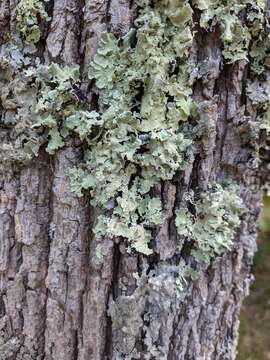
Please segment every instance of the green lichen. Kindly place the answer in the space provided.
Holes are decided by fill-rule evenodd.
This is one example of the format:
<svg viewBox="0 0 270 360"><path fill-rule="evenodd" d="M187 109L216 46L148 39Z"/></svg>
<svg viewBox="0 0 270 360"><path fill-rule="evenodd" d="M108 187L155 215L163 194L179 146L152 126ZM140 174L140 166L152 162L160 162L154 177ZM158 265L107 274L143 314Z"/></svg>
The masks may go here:
<svg viewBox="0 0 270 360"><path fill-rule="evenodd" d="M171 2L169 9L163 1L156 9L145 7L136 21L137 29L132 29L123 39L116 39L113 34L103 33L100 40L100 46L89 70L89 79L94 79L99 90L99 112L91 111L84 105L78 105L72 96L72 85L79 80L78 68L53 64L28 70L25 74L31 77L36 76L35 86L40 87L35 113L39 116L35 126L47 128L49 139L47 151L53 153L64 145L64 139L73 131L88 145L84 153L84 161L79 167L70 169L69 173L72 191L80 197L86 189L91 192L92 205L101 207L103 214L98 219L94 232L97 237L106 236L127 238L131 247L147 255L152 252L148 245L151 239L151 227L162 223L162 208L160 199L150 196L149 192L161 180L172 179L176 171L183 168L185 150L192 143L183 133L184 124L192 112L191 87L189 83L187 56L192 39L192 35L188 25L191 21L192 10L187 2L182 6L186 17L177 16L174 12L178 3ZM171 66L179 66L179 71L175 74ZM136 45L132 47L132 41L136 41Z"/></svg>
<svg viewBox="0 0 270 360"><path fill-rule="evenodd" d="M195 201L193 193L186 195L186 206L189 202L193 207L193 214L189 211L187 206L176 211L176 224L179 235L184 237L190 241L194 241L194 247L190 253L200 262L202 261L209 263L211 259L217 255L221 255L225 251L231 249L236 230L240 223L240 216L244 209L242 201L238 194L240 189L234 184L223 187L219 184L210 185L207 192L201 193L199 199Z"/></svg>
<svg viewBox="0 0 270 360"><path fill-rule="evenodd" d="M79 168L70 170L71 188L78 195L82 195L82 190L90 190L93 205L102 207L104 214L98 220L95 229L96 236L125 237L134 249L145 254L151 254L148 244L151 239L151 227L162 223L162 209L160 200L149 195L151 188L161 180L172 179L176 171L183 168L185 151L192 141L186 138L182 130L185 122L191 114L193 105L191 98L192 91L189 82L187 55L192 42L192 33L188 25L191 23L192 10L187 2L170 2L162 1L153 9L146 3L135 23L137 27L121 39L116 39L113 34L103 33L100 40L100 46L89 70L89 79L95 79L100 96L99 101L100 113L92 112L82 118L88 123L78 135L89 143L89 149L85 151L84 162ZM67 119L68 127L77 132L83 115L78 113ZM172 72L172 66L179 66L179 73ZM131 46L131 42L136 42L135 47Z"/></svg>
<svg viewBox="0 0 270 360"><path fill-rule="evenodd" d="M45 9L43 2L39 0L20 0L16 8L16 18L17 28L20 34L21 38L25 44L35 44L40 40L41 34L40 26L39 25L40 21L49 21L50 19Z"/></svg>
<svg viewBox="0 0 270 360"><path fill-rule="evenodd" d="M270 58L269 54L270 46L270 40L266 29L268 26L267 18L265 15L264 6L265 5L258 1L258 2L252 5L248 14L248 19L251 25L250 30L252 38L249 55L251 60L251 70L255 73L259 75L263 73L266 69L270 67Z"/></svg>
<svg viewBox="0 0 270 360"><path fill-rule="evenodd" d="M252 71L257 74L262 74L266 67L270 67L270 60L269 56L270 42L268 34L266 30L268 26L268 21L265 15L265 0L259 0L193 0L193 5L201 11L200 16L200 26L208 31L220 30L220 37L222 41L224 58L227 63L234 63L240 60L245 60L250 62Z"/></svg>
<svg viewBox="0 0 270 360"><path fill-rule="evenodd" d="M98 243L95 250L95 255L98 260L102 260L103 258L102 245L99 243Z"/></svg>
<svg viewBox="0 0 270 360"><path fill-rule="evenodd" d="M192 17L193 11L187 1L159 1L153 8L146 0L135 23L136 27L122 38L118 39L111 33L102 33L97 53L89 68L89 79L93 79L99 92L99 111L90 110L87 104L78 103L72 94L73 85L79 82L79 71L77 67L61 66L55 64L45 67L40 65L36 71L36 83L40 88L36 112L39 118L35 126L47 128L49 139L47 151L53 153L65 144L65 138L75 132L86 145L84 153L84 161L77 167L69 170L72 191L81 197L86 190L90 192L93 205L101 208L102 213L97 220L94 231L98 239L104 236L128 239L130 246L137 251L149 255L153 251L148 247L152 237L151 230L162 223L162 207L160 199L152 196L150 191L162 180L171 180L177 171L185 167L185 152L193 139L185 137L185 124L192 113L194 104L191 98L192 90L189 78L190 65L188 60L189 50L192 44ZM239 15L244 6L235 1L230 5L225 1L221 7L215 2L200 1L195 4L202 11L200 25L208 30L218 25L221 30L221 37L224 43L224 57L231 62L246 58L249 42L249 35L241 36L241 32L247 30L241 26ZM219 244L228 236L228 248L233 234L225 220L216 230L224 235L210 238L211 245L207 245L207 237L211 233L203 233L200 245L198 228L201 223L193 218L186 212L179 210L175 221L182 236L195 237L198 248L196 252L198 258L200 250L206 260L227 247ZM215 196L225 197L225 193L212 191ZM204 209L210 218L211 209L205 209L206 204L204 199ZM254 17L251 21L257 21L258 17ZM241 42L236 46L235 39ZM33 76L30 69L27 74Z"/></svg>
<svg viewBox="0 0 270 360"><path fill-rule="evenodd" d="M241 21L238 16L239 13L245 6L238 1L225 0L223 1L205 1L203 2L199 1L197 5L202 12L200 19L200 26L210 31L217 26L218 26L221 32L221 36L224 46L223 55L228 62L234 62L243 59L247 59L247 53L250 37L245 25Z"/></svg>
<svg viewBox="0 0 270 360"><path fill-rule="evenodd" d="M79 79L79 70L78 66L70 66L62 67L59 65L54 63L48 66L40 65L37 67L27 69L24 73L26 77L35 80L33 87L38 88L37 98L38 100L34 110L37 119L33 127L37 128L42 126L48 129L47 134L49 138L47 149L48 153L53 154L57 150L65 145L64 139L72 128L71 124L65 128L65 118L68 122L69 115L73 115L80 110L77 101L72 92L72 87Z"/></svg>
<svg viewBox="0 0 270 360"><path fill-rule="evenodd" d="M252 59L253 65L252 67L255 72L262 66L258 57L262 58L265 54L263 50L261 49L263 38L266 38L263 23L264 25L264 1L258 0L246 0L242 1L236 0L225 0L221 1L215 0L194 0L194 5L201 10L200 22L200 26L208 31L211 31L217 27L219 28L221 35L221 39L223 43L223 56L228 63L233 63L240 60L245 60L249 61L249 57L254 58ZM265 49L265 44L263 44L262 48ZM246 13L246 18L242 16Z"/></svg>
<svg viewBox="0 0 270 360"><path fill-rule="evenodd" d="M135 27L119 40L112 33L102 33L97 53L89 68L89 79L94 81L99 93L99 110L92 110L87 103L74 96L74 87L80 83L79 66L63 66L56 64L27 66L22 76L33 85L30 88L38 100L33 106L35 123L31 129L45 128L48 141L47 151L51 154L64 146L69 136L75 133L85 145L83 162L77 167L69 169L69 174L72 191L81 197L86 190L90 193L93 205L101 208L102 214L97 220L94 232L99 239L104 236L125 238L133 249L148 255L153 251L148 247L152 237L152 230L162 223L162 205L160 199L153 196L152 191L161 180L171 180L177 172L185 167L185 152L192 142L192 134L185 130L187 121L192 114L195 106L192 99L192 83L190 79L191 65L189 61L189 51L193 41L193 11L188 1L172 0L160 0L153 6L150 1L139 1L139 15L135 22ZM218 1L198 0L192 3L200 12L200 26L208 31L219 28L224 46L223 54L228 63L249 58L248 51L256 30L261 30L263 7L261 2ZM17 21L25 26L18 27L25 42L40 40L40 31L38 25L38 19L47 19L43 5L37 1L20 1L17 10ZM195 236L196 230L193 218L179 209L176 219L177 225L183 236ZM248 24L243 26L241 15L242 10L247 10ZM28 11L31 11L30 22L26 21ZM201 244L206 253L210 251L205 244ZM186 233L192 227L194 234ZM186 221L189 226L184 226L181 222ZM259 56L254 56L260 63Z"/></svg>
<svg viewBox="0 0 270 360"><path fill-rule="evenodd" d="M186 264L184 260L181 260L178 265L175 280L175 292L179 298L181 298L188 285L188 281L191 280L195 280L198 278L198 274L190 265Z"/></svg>

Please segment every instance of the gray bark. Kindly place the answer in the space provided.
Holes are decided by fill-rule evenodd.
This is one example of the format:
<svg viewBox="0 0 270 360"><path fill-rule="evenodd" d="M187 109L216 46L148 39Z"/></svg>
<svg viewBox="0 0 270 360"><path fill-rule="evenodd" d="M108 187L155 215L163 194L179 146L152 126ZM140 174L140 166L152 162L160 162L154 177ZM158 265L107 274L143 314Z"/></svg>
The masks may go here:
<svg viewBox="0 0 270 360"><path fill-rule="evenodd" d="M105 255L100 262L95 256L95 240L91 234L91 229L97 210L90 207L88 196L79 199L70 192L66 169L81 158L80 148L75 140L54 156L49 156L44 150L25 167L10 166L2 167L0 191L0 360L23 360L33 359L60 360L97 360L114 359L120 347L124 354L135 341L132 334L123 335L120 325L113 324L108 311L113 301L123 301L122 295L129 295L132 300L130 307L132 314L130 322L144 326L136 345L141 359L230 360L235 357L241 303L248 292L251 279L250 267L256 246L256 223L261 203L261 175L258 160L258 152L252 138L252 134L256 125L256 109L245 95L245 85L249 75L247 61L240 61L232 65L222 66L221 45L217 31L207 34L198 32L191 51L196 63L207 64L194 88L194 98L200 103L204 102L204 109L211 117L213 128L205 138L198 140L197 147L198 151L190 155L190 165L186 170L178 174L172 183L161 184L155 191L162 199L165 211L164 223L155 236L155 256L149 258L136 254L126 254L123 244L105 238ZM151 268L174 263L174 254L177 244L177 233L173 222L174 210L180 203L183 192L198 186L203 190L209 182L221 180L232 175L241 185L241 195L248 209L243 217L234 242L233 250L216 259L210 267L200 266L198 280L191 283L183 300L177 304L168 296L156 294L153 298L145 294L143 299L136 292L136 282L132 275L143 268ZM135 10L131 1L127 0L64 0L55 0L52 4L52 19L44 43L43 54L46 62L54 61L67 64L76 63L81 65L83 75L95 53L100 33L107 29L119 35L126 33L131 25ZM0 4L0 31L5 37L14 24L14 1L2 0ZM148 302L148 322L136 313L142 305L140 301ZM155 348L159 348L159 355L150 355L145 343L147 335ZM86 79L82 86L87 89ZM134 300L138 306L133 309Z"/></svg>

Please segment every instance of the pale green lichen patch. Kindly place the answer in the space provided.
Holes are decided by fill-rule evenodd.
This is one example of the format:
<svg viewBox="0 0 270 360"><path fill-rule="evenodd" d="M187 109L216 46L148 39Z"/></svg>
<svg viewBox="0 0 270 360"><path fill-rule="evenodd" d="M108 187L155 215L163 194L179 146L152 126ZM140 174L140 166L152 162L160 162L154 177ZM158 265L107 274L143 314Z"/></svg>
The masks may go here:
<svg viewBox="0 0 270 360"><path fill-rule="evenodd" d="M162 205L160 199L152 196L151 189L162 180L171 180L177 171L184 168L186 148L192 143L192 139L186 137L184 127L194 108L190 75L189 50L193 41L193 11L188 1L172 0L160 0L153 6L150 1L139 1L139 15L135 22L135 28L122 38L118 39L112 34L106 32L101 35L99 47L95 57L89 68L89 79L93 79L99 92L99 111L90 110L89 105L78 100L73 92L74 86L80 82L79 67L53 64L48 66L37 64L22 72L25 79L33 84L28 89L35 94L37 101L32 107L35 123L32 129L43 126L49 139L47 150L51 155L66 144L66 140L71 133L76 133L84 144L84 162L77 167L69 170L72 191L81 197L86 190L90 192L93 205L101 207L103 214L98 218L94 231L97 237L105 236L126 238L133 249L146 254L151 254L149 244L152 238L152 229L162 223ZM200 26L210 31L219 26L224 46L224 57L230 62L246 59L251 37L256 29L262 29L262 4L247 1L241 4L237 1L220 3L216 1L203 0L192 3L200 10ZM38 26L39 19L48 20L44 7L38 0L21 0L17 7L17 17L21 34L26 42L39 40L40 34ZM180 229L185 235L199 237L196 223L202 223L179 210L176 220L179 229L184 219L189 225ZM248 6L249 25L242 26L241 11ZM186 232L192 227L193 235Z"/></svg>
<svg viewBox="0 0 270 360"><path fill-rule="evenodd" d="M245 60L249 61L249 57L254 58L252 59L253 65L252 67L255 72L261 71L262 66L269 64L265 58L265 44L261 42L267 41L264 29L264 2L260 0L246 0L242 1L236 0L225 0L221 2L216 0L194 0L193 2L196 7L201 10L200 22L200 26L210 32L218 26L223 44L223 56L228 63L233 63L239 60Z"/></svg>
<svg viewBox="0 0 270 360"><path fill-rule="evenodd" d="M65 145L64 138L68 135L70 128L72 131L72 126L65 127L65 118L68 122L69 115L73 115L79 108L75 97L72 92L72 87L79 79L79 70L78 66L69 66L63 67L57 64L52 64L48 66L40 65L34 68L30 68L25 71L25 76L35 81L33 86L39 89L37 95L37 103L35 107L35 112L37 119L33 127L38 127L42 126L48 129L49 142L48 143L47 150L51 155L57 150Z"/></svg>
<svg viewBox="0 0 270 360"><path fill-rule="evenodd" d="M270 120L268 94L270 89L263 89L259 83L261 81L264 85L268 83L267 77L267 71L270 66L270 55L269 19L266 12L264 0L225 0L221 1L213 0L194 0L193 5L200 10L200 26L208 31L219 32L222 43L225 62L232 63L243 60L250 63L249 68L252 74L252 83L249 83L247 89L247 95L258 109L258 119L260 123L257 134L259 134L259 128L266 132L269 137L270 129Z"/></svg>
<svg viewBox="0 0 270 360"><path fill-rule="evenodd" d="M185 123L191 114L194 107L191 97L192 91L189 75L190 67L188 60L189 49L192 44L192 9L187 1L160 1L153 7L146 1L135 22L136 28L120 39L109 33L103 33L97 53L89 69L89 78L94 80L99 92L99 111L90 111L85 104L77 104L72 94L72 84L79 82L79 70L75 67L63 67L53 64L48 67L39 67L35 74L40 88L36 112L40 118L36 125L47 127L50 139L47 149L51 154L65 144L65 138L74 131L87 145L84 155L84 162L78 167L69 170L72 191L79 196L83 196L83 191L90 191L93 205L98 206L104 211L98 219L94 231L98 239L103 236L126 238L135 250L148 255L153 251L149 248L152 228L162 223L162 207L160 199L154 198L149 194L154 186L162 180L170 180L185 164L184 158L186 149L191 143L191 139L186 138L183 131ZM243 40L240 33L244 31L238 16L244 5L234 2L231 7L227 3L222 7L215 2L197 2L196 4L202 12L200 25L210 31L216 25L220 25L226 59L233 62L245 58L249 41ZM176 219L176 224L184 236L195 237L198 248L196 252L198 258L199 250L205 253L208 258L226 248L226 243L220 245L227 235L231 245L232 235L226 222L220 215L216 224L216 229L219 234L215 239L210 237L211 246L207 244L207 237L211 235L210 228L200 235L199 230L202 222L179 210ZM204 209L210 221L212 208L206 208L206 199L202 208L198 208L202 215ZM221 191L213 192L211 196L226 196ZM234 48L235 38L242 43ZM220 11L221 7L226 12L224 17ZM220 214L227 210L220 208ZM183 220L188 223L183 227Z"/></svg>
<svg viewBox="0 0 270 360"><path fill-rule="evenodd" d="M224 47L223 55L228 62L232 62L247 58L247 53L250 37L246 27L242 23L238 16L239 13L245 6L238 1L225 0L221 3L218 1L212 1L198 2L198 6L202 11L200 19L200 26L211 31L214 27L219 26Z"/></svg>
<svg viewBox="0 0 270 360"><path fill-rule="evenodd" d="M90 190L92 197L92 204L102 207L105 212L98 220L95 230L96 236L125 237L134 249L145 254L151 254L148 244L151 239L151 227L162 223L162 209L160 200L149 195L149 191L161 180L171 180L177 170L183 168L185 151L192 141L186 138L182 131L183 124L191 114L193 104L191 98L192 91L189 82L187 56L192 40L192 34L189 25L192 19L192 9L187 2L169 2L161 1L155 8L145 5L135 23L138 29L132 29L123 39L116 39L113 34L103 33L100 40L100 46L89 70L89 78L95 79L99 94L100 113L91 112L86 115L78 113L67 119L66 124L75 131L79 131L79 135L89 143L89 149L85 153L85 162L77 169L70 169L71 188L78 195L82 195L82 190ZM180 69L176 74L171 67L177 65ZM135 41L135 47L130 45ZM83 130L82 124L87 124Z"/></svg>
<svg viewBox="0 0 270 360"><path fill-rule="evenodd" d="M69 170L72 191L81 197L86 190L90 192L93 205L101 207L103 215L98 218L94 231L97 237L105 236L126 238L133 249L146 254L152 253L149 246L152 236L152 229L162 223L162 205L160 199L152 196L150 191L162 180L171 180L177 171L185 167L185 153L192 140L185 135L185 125L194 108L190 75L189 50L193 41L193 11L188 1L172 0L160 0L153 6L150 1L139 1L139 15L135 22L135 28L119 40L111 33L102 33L96 56L89 68L89 78L94 80L99 93L99 110L90 110L88 104L81 101L74 96L74 86L80 82L79 67L53 64L48 66L37 64L23 72L24 78L32 84L28 89L36 95L36 103L32 105L35 122L31 129L44 127L49 140L47 150L51 155L64 146L70 133L76 133L84 144L84 161L77 167ZM197 0L192 4L200 10L200 26L209 31L219 28L224 47L223 54L228 63L247 58L250 42L256 31L263 29L262 20L263 7L261 3L246 1L244 3L223 1ZM36 42L40 39L39 19L48 20L44 7L38 0L21 0L17 7L17 19L22 37L26 43L30 41ZM196 223L202 223L179 210L176 220L179 229L184 219L190 225L179 231L186 232L192 227L193 234L188 233L184 235L199 237ZM242 10L247 10L248 23L244 27L241 15ZM11 99L7 97L5 106L11 106Z"/></svg>
<svg viewBox="0 0 270 360"><path fill-rule="evenodd" d="M250 49L249 53L251 61L251 70L255 73L260 75L264 73L265 69L269 68L270 64L270 58L269 54L270 46L270 40L268 35L266 29L268 25L264 9L264 4L261 4L262 1L256 1L258 2L253 2L248 13L248 20L250 24L250 31L252 38L250 45Z"/></svg>
<svg viewBox="0 0 270 360"><path fill-rule="evenodd" d="M207 192L201 193L199 199L195 201L193 193L186 197L187 201L192 203L194 210L192 214L189 212L188 207L182 208L176 211L176 223L178 234L194 242L194 247L191 252L194 257L200 262L202 261L209 263L211 259L217 255L220 255L227 250L231 249L236 230L240 224L240 216L244 209L242 200L239 196L239 188L234 184L223 187L219 184L210 185Z"/></svg>
<svg viewBox="0 0 270 360"><path fill-rule="evenodd" d="M20 0L16 8L16 16L17 28L24 43L29 44L33 44L37 43L40 39L41 35L40 27L39 25L40 21L49 21L50 19L45 9L43 2L39 0Z"/></svg>

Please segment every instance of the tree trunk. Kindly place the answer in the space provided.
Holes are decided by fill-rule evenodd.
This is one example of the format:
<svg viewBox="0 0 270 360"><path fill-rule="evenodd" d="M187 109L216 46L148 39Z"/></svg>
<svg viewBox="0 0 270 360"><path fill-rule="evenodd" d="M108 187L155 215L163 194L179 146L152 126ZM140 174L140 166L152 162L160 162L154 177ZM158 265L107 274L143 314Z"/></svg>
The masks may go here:
<svg viewBox="0 0 270 360"><path fill-rule="evenodd" d="M50 156L42 144L37 156L27 162L15 161L9 146L16 147L15 125L1 125L1 176L0 197L1 201L0 262L0 359L93 360L118 359L149 359L230 360L235 358L241 304L248 291L251 279L250 268L256 245L256 224L261 204L261 187L266 176L265 165L269 155L254 136L258 128L258 108L247 94L247 84L256 83L257 79L250 70L250 63L244 59L226 63L222 53L223 46L218 25L208 31L197 27L190 53L199 74L194 78L192 97L199 106L199 112L209 114L212 124L207 133L197 137L187 155L187 166L175 174L173 180L161 181L154 189L155 196L161 198L163 209L163 223L153 230L152 246L154 253L148 256L135 251L127 251L125 239L114 240L105 236L102 243L103 255L101 260L96 254L97 240L91 230L100 210L90 205L90 195L86 192L82 198L71 193L67 169L82 160L82 145L76 137L70 137L66 145ZM188 282L180 297L176 297L167 290L155 290L155 286L142 290L152 273L162 274L162 268L179 264L181 258L192 261L189 250L190 242L186 242L178 252L179 236L174 222L176 211L183 203L183 196L189 190L205 192L212 181L219 183L229 177L238 183L245 207L230 250L212 259L211 263L196 263L197 278ZM81 72L81 90L93 105L96 101L97 89L87 77L87 69L96 52L102 31L112 32L118 37L127 33L137 15L136 5L130 0L52 0L45 4L50 20L40 20L41 38L38 43L35 57L39 57L42 63L79 64ZM0 0L0 26L2 47L9 41L9 35L16 30L17 0ZM16 114L0 103L2 115L7 111ZM0 75L2 98L6 85ZM189 122L196 127L196 114ZM193 6L193 17L201 12ZM139 282L134 273L141 276ZM268 83L263 77L262 84Z"/></svg>

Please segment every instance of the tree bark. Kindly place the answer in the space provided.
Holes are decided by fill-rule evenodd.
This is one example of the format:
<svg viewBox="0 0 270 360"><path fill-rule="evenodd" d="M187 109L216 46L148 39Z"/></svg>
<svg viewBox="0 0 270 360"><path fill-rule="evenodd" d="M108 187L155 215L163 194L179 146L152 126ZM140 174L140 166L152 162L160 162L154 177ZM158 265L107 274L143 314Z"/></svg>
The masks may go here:
<svg viewBox="0 0 270 360"><path fill-rule="evenodd" d="M71 193L66 169L82 157L80 145L75 139L51 157L42 147L38 156L24 166L2 162L0 191L0 360L44 360L80 360L131 359L129 352L136 346L139 359L230 360L235 359L241 303L248 292L251 279L250 268L256 245L256 223L261 204L262 171L259 165L259 155L252 134L257 125L257 110L246 95L246 84L250 79L249 65L246 59L224 66L222 56L222 47L218 28L211 32L197 31L190 53L198 65L204 63L208 65L206 72L194 83L193 98L199 103L203 103L214 125L214 130L196 143L197 151L190 154L189 166L172 180L161 183L154 191L163 201L164 223L155 233L155 254L149 257L136 253L127 253L123 243L106 238L104 248L106 252L101 262L95 255L96 242L91 230L98 211L89 204L89 195L79 198ZM200 277L189 284L183 299L177 303L168 294L140 295L132 273L140 273L142 268L150 270L174 264L178 238L173 218L184 192L199 187L205 190L210 182L222 180L231 175L241 186L241 196L248 210L242 216L232 250L213 260L211 266L200 265L197 270ZM53 0L47 5L51 18L49 25L44 25L43 38L39 45L40 57L45 63L80 64L83 80L82 87L90 99L94 91L86 77L88 66L96 51L101 31L108 30L119 36L125 34L132 25L137 10L132 0ZM14 27L16 0L1 0L0 5L0 29L3 41ZM126 314L115 314L115 305L125 301L128 308ZM131 324L139 326L138 334L125 334L123 327ZM6 141L10 130L0 128L1 141ZM119 324L111 320L119 315ZM147 315L143 312L147 303ZM121 323L121 315L126 323Z"/></svg>

